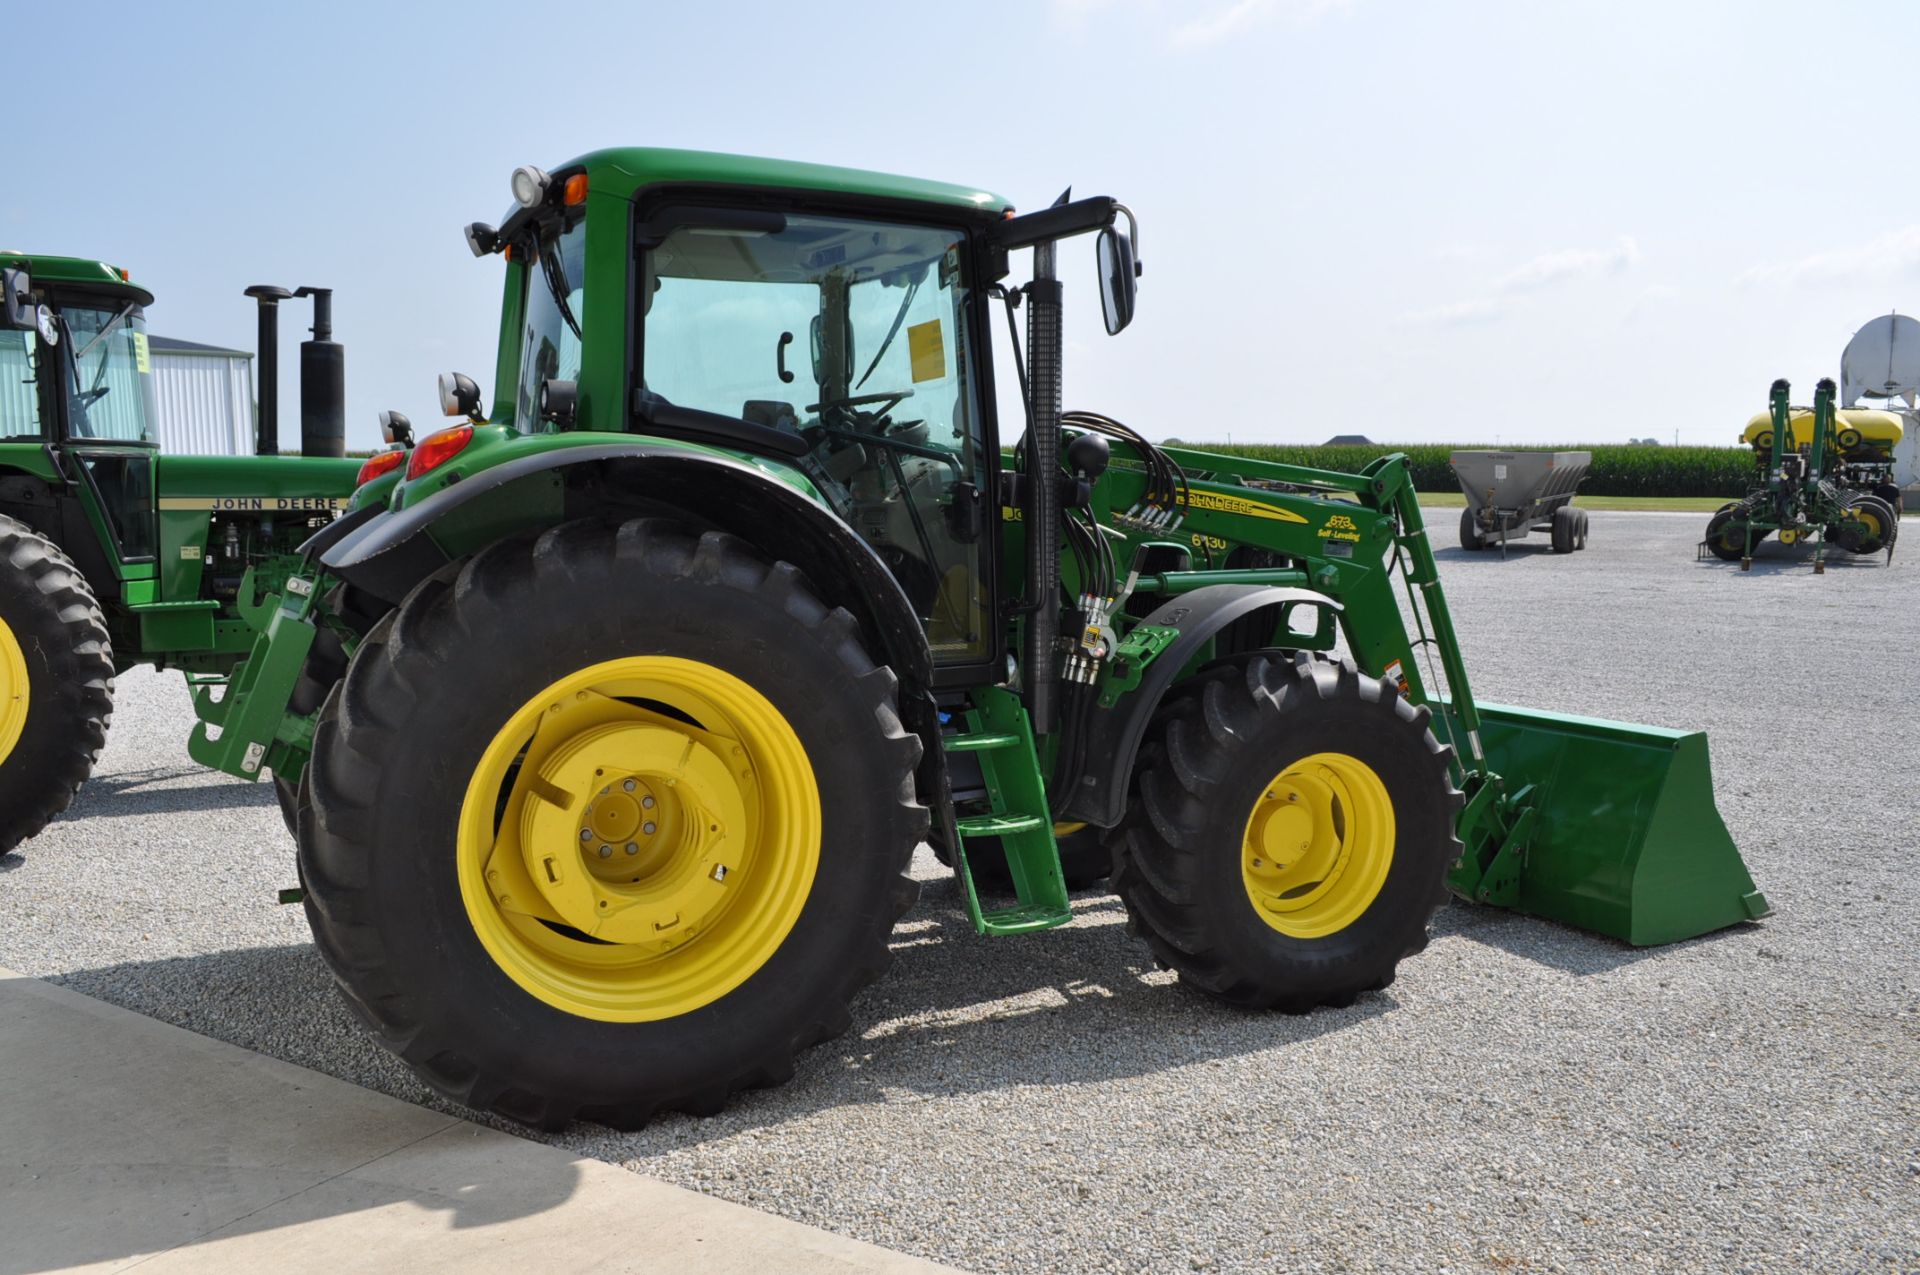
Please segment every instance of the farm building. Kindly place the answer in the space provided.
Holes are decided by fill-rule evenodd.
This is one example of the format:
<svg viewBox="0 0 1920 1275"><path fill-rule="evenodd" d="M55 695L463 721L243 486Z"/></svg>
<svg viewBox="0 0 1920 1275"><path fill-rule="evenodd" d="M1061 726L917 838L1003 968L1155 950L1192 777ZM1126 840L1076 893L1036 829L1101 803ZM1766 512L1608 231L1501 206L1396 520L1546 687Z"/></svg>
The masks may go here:
<svg viewBox="0 0 1920 1275"><path fill-rule="evenodd" d="M156 335L149 339L153 365L158 441L168 454L240 454L253 450L255 396L251 353Z"/></svg>

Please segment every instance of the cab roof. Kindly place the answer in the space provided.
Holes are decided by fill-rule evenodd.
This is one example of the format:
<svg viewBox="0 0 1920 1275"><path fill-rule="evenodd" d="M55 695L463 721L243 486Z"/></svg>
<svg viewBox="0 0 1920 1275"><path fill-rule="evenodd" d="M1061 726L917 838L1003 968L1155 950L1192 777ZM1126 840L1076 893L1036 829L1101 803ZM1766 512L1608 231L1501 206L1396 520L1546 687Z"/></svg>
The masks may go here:
<svg viewBox="0 0 1920 1275"><path fill-rule="evenodd" d="M646 186L672 184L749 187L910 201L965 209L997 217L1010 206L1006 199L978 188L850 168L708 152L658 148L615 148L591 152L553 170L585 168L590 190L629 197Z"/></svg>
<svg viewBox="0 0 1920 1275"><path fill-rule="evenodd" d="M15 250L0 250L0 269L27 267L35 287L68 285L91 290L102 290L133 299L145 306L153 303L152 293L131 281L127 271L96 260L22 252Z"/></svg>

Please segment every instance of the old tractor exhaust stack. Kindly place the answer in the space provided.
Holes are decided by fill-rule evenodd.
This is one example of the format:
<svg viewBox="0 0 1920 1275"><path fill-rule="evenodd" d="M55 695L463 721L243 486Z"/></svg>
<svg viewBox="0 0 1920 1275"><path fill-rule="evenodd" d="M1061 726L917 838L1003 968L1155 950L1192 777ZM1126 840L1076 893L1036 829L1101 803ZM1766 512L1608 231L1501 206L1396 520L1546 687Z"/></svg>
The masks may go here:
<svg viewBox="0 0 1920 1275"><path fill-rule="evenodd" d="M257 301L258 399L256 454L275 455L281 450L278 423L278 309L282 301L311 296L314 306L313 338L301 344L301 455L340 458L345 455L345 402L344 347L332 339L331 289L304 286L294 291L272 285L253 285L244 294Z"/></svg>

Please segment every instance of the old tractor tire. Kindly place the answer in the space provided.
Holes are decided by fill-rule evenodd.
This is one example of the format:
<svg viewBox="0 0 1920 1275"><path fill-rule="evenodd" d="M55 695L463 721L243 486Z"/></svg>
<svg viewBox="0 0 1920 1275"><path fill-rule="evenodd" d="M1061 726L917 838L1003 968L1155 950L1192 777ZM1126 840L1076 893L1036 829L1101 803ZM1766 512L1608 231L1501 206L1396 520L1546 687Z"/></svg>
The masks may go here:
<svg viewBox="0 0 1920 1275"><path fill-rule="evenodd" d="M1174 689L1157 715L1140 759L1131 808L1112 836L1116 890L1128 910L1132 927L1184 982L1233 1005L1297 1012L1350 1004L1359 994L1389 985L1401 960L1425 949L1431 917L1447 896L1445 877L1462 852L1453 830L1460 797L1449 776L1450 755L1428 728L1430 710L1410 705L1389 682L1307 653L1259 653L1242 662L1207 669Z"/></svg>
<svg viewBox="0 0 1920 1275"><path fill-rule="evenodd" d="M114 668L110 638L103 616L83 575L57 546L19 521L0 515L0 854L40 832L54 816L66 809L92 769L105 742L112 714Z"/></svg>
<svg viewBox="0 0 1920 1275"><path fill-rule="evenodd" d="M900 724L895 676L868 653L854 617L821 601L800 571L724 534L646 518L616 527L580 522L487 548L457 571L428 579L368 634L317 721L299 853L315 939L353 1010L435 1090L463 1104L550 1129L577 1118L631 1129L663 1110L714 1113L737 1090L787 1081L799 1051L850 1026L849 1002L889 964L888 934L918 892L905 870L930 821L912 782L921 742Z"/></svg>
<svg viewBox="0 0 1920 1275"><path fill-rule="evenodd" d="M1572 553L1578 548L1577 511L1569 505L1561 505L1554 509L1551 520L1550 540L1553 552L1561 554Z"/></svg>
<svg viewBox="0 0 1920 1275"><path fill-rule="evenodd" d="M1091 889L1111 874L1111 856L1102 838L1102 830L1088 824L1063 832L1056 825L1056 839L1065 885L1071 892ZM968 839L966 846L968 865L976 886L999 892L1010 892L1014 887L1002 840L997 837L976 837Z"/></svg>
<svg viewBox="0 0 1920 1275"><path fill-rule="evenodd" d="M1740 508L1737 502L1721 509L1710 518L1703 540L1710 552L1721 561L1736 562L1742 561L1747 551L1745 533L1732 530L1730 525ZM1756 548L1764 535L1753 542Z"/></svg>
<svg viewBox="0 0 1920 1275"><path fill-rule="evenodd" d="M1868 555L1877 553L1891 545L1897 537L1898 527L1897 515L1885 501L1874 495L1858 494L1848 500L1848 509L1854 519L1865 524L1869 530L1862 532L1855 532L1843 529L1837 534L1829 528L1829 538L1848 552L1857 555Z"/></svg>
<svg viewBox="0 0 1920 1275"><path fill-rule="evenodd" d="M1472 508L1463 509L1460 524L1460 542L1463 549L1470 551L1478 551L1485 548L1485 542L1481 539Z"/></svg>

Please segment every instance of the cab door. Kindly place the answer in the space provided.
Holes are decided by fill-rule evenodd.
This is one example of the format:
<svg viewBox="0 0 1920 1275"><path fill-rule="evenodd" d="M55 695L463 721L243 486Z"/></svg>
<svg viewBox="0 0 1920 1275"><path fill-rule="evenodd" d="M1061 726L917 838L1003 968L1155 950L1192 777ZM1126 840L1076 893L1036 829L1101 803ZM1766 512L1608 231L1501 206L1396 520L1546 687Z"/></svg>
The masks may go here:
<svg viewBox="0 0 1920 1275"><path fill-rule="evenodd" d="M111 546L122 579L152 578L157 543L155 410L151 360L143 311L139 306L105 300L67 303L60 308L66 334L59 360L63 369L58 448L69 480L75 484L89 525Z"/></svg>

